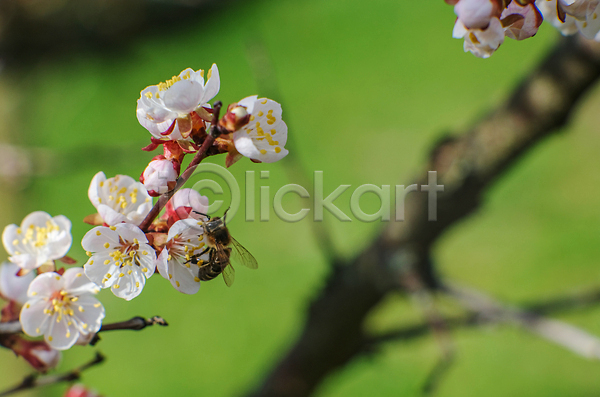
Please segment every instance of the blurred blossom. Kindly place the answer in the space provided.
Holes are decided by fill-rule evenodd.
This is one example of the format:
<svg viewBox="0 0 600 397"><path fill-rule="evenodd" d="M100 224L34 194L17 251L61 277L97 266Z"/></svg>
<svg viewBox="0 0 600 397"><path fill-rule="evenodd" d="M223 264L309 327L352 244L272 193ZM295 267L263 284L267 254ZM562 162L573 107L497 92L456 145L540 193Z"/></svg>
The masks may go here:
<svg viewBox="0 0 600 397"><path fill-rule="evenodd" d="M105 313L102 305L93 295L99 291L98 286L89 280L82 268L72 268L65 271L64 276L54 272L44 273L36 277L29 286L28 293L29 300L25 303L21 312L20 320L24 333L32 337L44 335L46 343L54 349L63 350L67 349L74 345L82 334L96 333L100 328Z"/></svg>
<svg viewBox="0 0 600 397"><path fill-rule="evenodd" d="M464 50L465 52L469 51L478 57L483 58L488 58L493 54L504 41L504 31L498 18L492 18L487 28L483 30L481 29L469 29L465 27L459 19L456 22L453 33L453 38L464 38Z"/></svg>
<svg viewBox="0 0 600 397"><path fill-rule="evenodd" d="M96 393L88 389L84 386L79 384L77 384L70 387L65 394L64 397L98 397L100 396Z"/></svg>
<svg viewBox="0 0 600 397"><path fill-rule="evenodd" d="M71 223L66 217L61 215L52 218L47 212L38 211L30 214L23 219L20 227L14 224L6 226L3 233L2 238L5 249L10 255L9 260L25 270L31 270L37 268L42 265L65 256L70 248L72 242L71 229Z"/></svg>
<svg viewBox="0 0 600 397"><path fill-rule="evenodd" d="M13 300L22 305L27 299L27 292L29 285L35 276L33 272L30 272L22 276L17 275L21 269L21 268L15 264L9 262L5 262L0 265L0 295L7 300Z"/></svg>
<svg viewBox="0 0 600 397"><path fill-rule="evenodd" d="M152 200L143 184L126 175L120 175L107 179L103 172L99 172L93 177L88 190L88 197L106 224L113 225L123 222L128 223L139 224L145 217L152 208Z"/></svg>
<svg viewBox="0 0 600 397"><path fill-rule="evenodd" d="M82 245L90 257L84 267L86 275L94 282L104 288L110 288L115 295L126 300L131 300L140 294L145 284L146 278L151 277L155 270L156 264L156 255L154 249L150 246L144 233L137 226L123 223L108 227L99 226L92 229L85 235L82 241Z"/></svg>
<svg viewBox="0 0 600 397"><path fill-rule="evenodd" d="M18 335L9 335L10 341L9 345L11 350L16 354L23 357L28 363L38 371L44 373L51 369L55 368L59 364L61 357L60 351L51 347L44 341L34 341L28 340Z"/></svg>

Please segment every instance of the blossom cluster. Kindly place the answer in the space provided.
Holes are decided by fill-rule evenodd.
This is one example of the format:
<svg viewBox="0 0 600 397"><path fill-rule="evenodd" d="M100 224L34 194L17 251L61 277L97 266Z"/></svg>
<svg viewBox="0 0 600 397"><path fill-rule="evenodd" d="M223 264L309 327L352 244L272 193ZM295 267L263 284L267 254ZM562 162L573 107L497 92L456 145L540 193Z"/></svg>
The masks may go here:
<svg viewBox="0 0 600 397"><path fill-rule="evenodd" d="M162 146L163 154L154 157L142 173L139 181L127 175L108 177L101 171L92 177L87 196L96 211L83 220L94 227L82 237L81 246L89 258L82 267L63 268L60 264L72 265L76 262L67 255L72 246L71 223L64 215L53 216L39 210L26 216L19 225L6 226L1 236L9 260L0 265L0 298L6 301L1 313L0 322L19 322L24 334L0 334L0 345L11 349L40 371L45 371L57 365L61 350L89 343L101 328L105 315L105 309L96 296L102 289L109 289L116 296L128 301L140 295L150 277L157 272L178 291L187 294L198 293L200 286L199 268L210 262L210 252L215 243L205 235L204 224L208 219L208 199L196 191L182 187L187 178L180 175L184 156L192 153L198 161L208 156L226 153L225 165L230 166L242 157L247 157L254 162L274 162L286 156L287 127L282 118L282 107L273 100L251 96L229 105L220 118L221 102L210 103L220 89L220 78L217 66L213 65L206 75L203 70L186 69L166 82L150 86L141 91L136 112L139 122L150 134L150 144L143 150L150 151ZM167 200L153 203L153 197L164 195Z"/></svg>
<svg viewBox="0 0 600 397"><path fill-rule="evenodd" d="M544 20L548 21L564 35L571 35L579 32L587 38L600 41L600 22L598 15L600 4L600 0L444 0L449 4L454 5L454 10L457 16L453 32L453 38L464 39L464 51L468 51L481 58L488 58L495 52L504 41L505 36L517 40L524 40L535 35L539 27Z"/></svg>
<svg viewBox="0 0 600 397"><path fill-rule="evenodd" d="M140 179L151 196L155 197L172 190L179 176L184 155L197 153L209 134L217 134L215 142L211 149L214 154L227 153L226 163L228 167L244 156L255 162L275 162L286 156L287 127L281 116L282 112L281 106L273 100L256 96L247 97L227 107L227 113L219 120L214 120L216 109L209 102L216 96L220 88L220 75L217 67L214 63L206 74L206 82L204 70L195 71L189 68L165 82L150 86L143 90L137 103L137 116L140 123L151 135L151 143L143 150L152 151L162 146L163 154L154 157L143 172Z"/></svg>

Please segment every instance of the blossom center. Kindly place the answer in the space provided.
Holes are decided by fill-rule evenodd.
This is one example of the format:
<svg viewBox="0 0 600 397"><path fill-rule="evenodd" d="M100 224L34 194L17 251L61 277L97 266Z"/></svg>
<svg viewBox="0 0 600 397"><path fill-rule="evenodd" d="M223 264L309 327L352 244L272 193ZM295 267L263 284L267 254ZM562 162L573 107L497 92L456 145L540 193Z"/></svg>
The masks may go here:
<svg viewBox="0 0 600 397"><path fill-rule="evenodd" d="M38 248L42 247L46 245L48 241L50 232L59 231L59 227L48 220L46 223L46 227L42 227L31 224L26 230L23 237L22 244L25 245L31 244L32 246Z"/></svg>

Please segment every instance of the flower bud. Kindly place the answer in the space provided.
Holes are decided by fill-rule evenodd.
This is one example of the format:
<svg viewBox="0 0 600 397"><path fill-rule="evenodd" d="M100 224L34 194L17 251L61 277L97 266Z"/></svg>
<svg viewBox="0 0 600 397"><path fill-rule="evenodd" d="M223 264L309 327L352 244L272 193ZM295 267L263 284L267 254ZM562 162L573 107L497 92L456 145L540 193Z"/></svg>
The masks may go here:
<svg viewBox="0 0 600 397"><path fill-rule="evenodd" d="M168 160L162 155L155 157L148 165L140 177L140 182L142 182L147 190L149 195L155 197L168 192L174 188L180 171L180 163L175 160Z"/></svg>
<svg viewBox="0 0 600 397"><path fill-rule="evenodd" d="M466 28L471 29L485 29L489 24L492 17L499 16L500 8L497 0L461 0L454 6L454 11Z"/></svg>
<svg viewBox="0 0 600 397"><path fill-rule="evenodd" d="M250 121L250 115L246 107L236 103L229 105L227 112L219 122L219 125L223 127L230 132L234 132L240 129Z"/></svg>
<svg viewBox="0 0 600 397"><path fill-rule="evenodd" d="M199 219L203 217L201 214L206 214L208 210L208 198L201 195L195 190L186 188L178 191L174 195L169 201L166 206L166 214L168 218L168 225L170 226L177 221L183 219L192 218Z"/></svg>
<svg viewBox="0 0 600 397"><path fill-rule="evenodd" d="M70 387L65 394L64 397L99 397L99 395L92 391L91 391L84 386L79 384L77 384Z"/></svg>

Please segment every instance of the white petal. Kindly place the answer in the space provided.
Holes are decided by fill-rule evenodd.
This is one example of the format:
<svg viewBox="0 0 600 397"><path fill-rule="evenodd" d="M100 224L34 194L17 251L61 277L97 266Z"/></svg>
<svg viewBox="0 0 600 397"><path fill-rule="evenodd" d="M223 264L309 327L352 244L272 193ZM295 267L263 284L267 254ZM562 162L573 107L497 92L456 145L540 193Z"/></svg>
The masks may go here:
<svg viewBox="0 0 600 397"><path fill-rule="evenodd" d="M101 327L102 321L105 315L105 310L98 299L91 296L81 296L78 301L71 304L74 314L73 316L77 319L77 323L80 331L86 333L93 333L98 331ZM83 326L84 323L88 326Z"/></svg>
<svg viewBox="0 0 600 397"><path fill-rule="evenodd" d="M104 244L108 242L111 246L120 245L118 232L110 229L109 227L99 226L95 227L86 233L83 238L81 243L83 248L87 251L94 252L106 251L112 248L106 248Z"/></svg>
<svg viewBox="0 0 600 397"><path fill-rule="evenodd" d="M57 273L53 272L48 272L37 276L30 284L28 290L28 297L50 297L54 293L60 291L64 288L64 281L62 277Z"/></svg>
<svg viewBox="0 0 600 397"><path fill-rule="evenodd" d="M207 75L207 81L204 87L204 92L200 100L200 105L206 104L218 94L220 87L220 78L218 69L216 64L213 64Z"/></svg>
<svg viewBox="0 0 600 397"><path fill-rule="evenodd" d="M137 239L139 243L147 243L148 241L144 233L140 228L136 226L131 224L124 223L116 225L116 231L125 241L132 242Z"/></svg>
<svg viewBox="0 0 600 397"><path fill-rule="evenodd" d="M53 348L59 350L66 350L73 346L79 337L79 332L76 326L72 322L69 326L67 317L63 316L59 321L55 320L56 315L55 315L49 325L48 331L45 335L46 342Z"/></svg>
<svg viewBox="0 0 600 397"><path fill-rule="evenodd" d="M89 294L95 294L98 290L98 286L87 277L84 272L84 269L79 267L67 269L63 275L65 282L65 291L69 293L74 295Z"/></svg>
<svg viewBox="0 0 600 397"><path fill-rule="evenodd" d="M188 114L201 104L200 100L203 94L203 88L198 82L187 80L180 80L172 85L164 94L164 101L166 106L170 109L181 114Z"/></svg>

